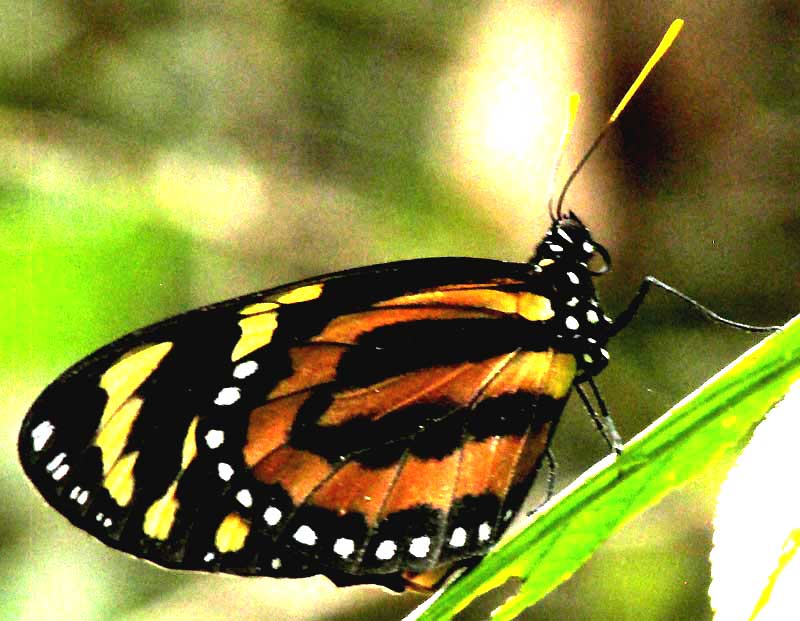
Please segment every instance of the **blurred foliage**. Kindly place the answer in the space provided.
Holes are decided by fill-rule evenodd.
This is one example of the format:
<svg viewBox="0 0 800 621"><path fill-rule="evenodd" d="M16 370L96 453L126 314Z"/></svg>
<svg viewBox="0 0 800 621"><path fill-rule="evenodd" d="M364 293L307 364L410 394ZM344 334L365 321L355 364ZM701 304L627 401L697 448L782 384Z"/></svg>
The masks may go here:
<svg viewBox="0 0 800 621"><path fill-rule="evenodd" d="M623 307L644 273L654 273L729 317L756 323L778 323L797 311L800 252L797 80L799 10L795 2L723 3L578 3L289 0L281 3L30 0L0 3L0 318L1 412L0 423L0 590L5 594L0 619L177 619L181 618L392 619L415 605L416 597L394 597L369 589L335 590L324 581L241 580L168 573L101 547L52 514L24 481L14 447L19 422L40 389L76 359L112 338L165 316L208 302L335 269L414 256L467 255L524 260L545 226L544 187L563 112L563 93L578 87L584 100L570 161L592 138L672 18L685 17L686 30L569 193L568 207L575 209L614 254L616 271L598 283L611 314ZM575 577L540 603L526 618L623 619L707 619L709 517L718 474L671 499L624 529ZM654 294L636 322L611 344L614 362L599 380L623 434L628 438L753 340L703 323L681 306ZM555 443L562 486L606 451L574 402L560 427Z"/></svg>

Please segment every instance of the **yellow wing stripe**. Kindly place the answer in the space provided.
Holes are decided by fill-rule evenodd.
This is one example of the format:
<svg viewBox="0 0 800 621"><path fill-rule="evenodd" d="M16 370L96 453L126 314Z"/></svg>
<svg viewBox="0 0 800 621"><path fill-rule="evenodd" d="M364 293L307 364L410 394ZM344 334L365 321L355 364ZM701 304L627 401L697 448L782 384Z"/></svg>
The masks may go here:
<svg viewBox="0 0 800 621"><path fill-rule="evenodd" d="M277 315L276 311L271 311L265 313L248 316L238 322L242 333L231 354L231 360L235 362L240 359L258 349L270 343L273 335L278 326Z"/></svg>
<svg viewBox="0 0 800 621"><path fill-rule="evenodd" d="M103 485L108 491L110 495L121 507L125 507L130 503L135 485L133 471L139 452L137 451L128 454L117 460L105 477Z"/></svg>
<svg viewBox="0 0 800 621"><path fill-rule="evenodd" d="M149 507L145 514L143 526L143 532L148 536L155 539L166 540L169 536L178 508L178 502L175 497L178 482L176 480L169 487L166 493Z"/></svg>
<svg viewBox="0 0 800 621"><path fill-rule="evenodd" d="M134 422L138 416L143 403L142 399L133 396L125 402L105 423L96 436L94 443L101 451L103 474L107 475L111 469L118 461L124 449Z"/></svg>
<svg viewBox="0 0 800 621"><path fill-rule="evenodd" d="M197 454L196 435L196 430L199 418L194 416L187 430L184 440L182 451L181 472L185 470Z"/></svg>
<svg viewBox="0 0 800 621"><path fill-rule="evenodd" d="M531 321L542 321L552 318L554 314L549 299L543 296L527 292L511 292L485 288L483 289L470 289L438 290L396 297L375 304L375 308L382 308L399 306L404 307L414 307L437 306L461 307L480 310L487 309L507 314L518 314Z"/></svg>
<svg viewBox="0 0 800 621"><path fill-rule="evenodd" d="M250 529L250 524L237 513L230 513L223 519L218 528L215 535L215 546L219 552L225 553L230 552L235 552L242 549Z"/></svg>
<svg viewBox="0 0 800 621"><path fill-rule="evenodd" d="M238 313L242 315L247 315L258 314L266 312L275 310L279 308L279 304L272 302L261 302L259 303L255 303L245 307Z"/></svg>
<svg viewBox="0 0 800 621"><path fill-rule="evenodd" d="M107 421L134 393L155 370L173 346L173 342L162 342L145 348L130 354L124 357L109 368L100 378L99 385L109 395L101 420L100 427L104 426Z"/></svg>
<svg viewBox="0 0 800 621"><path fill-rule="evenodd" d="M276 298L276 301L281 304L289 304L310 301L319 298L323 290L323 284L319 283L318 284L302 286L294 289Z"/></svg>
<svg viewBox="0 0 800 621"><path fill-rule="evenodd" d="M199 417L194 417L187 430L184 440L182 451L181 469L175 479L170 485L164 495L150 505L145 514L142 529L147 536L156 539L163 540L167 539L174 524L179 504L176 498L177 485L186 469L195 457L197 453L197 448L195 435Z"/></svg>

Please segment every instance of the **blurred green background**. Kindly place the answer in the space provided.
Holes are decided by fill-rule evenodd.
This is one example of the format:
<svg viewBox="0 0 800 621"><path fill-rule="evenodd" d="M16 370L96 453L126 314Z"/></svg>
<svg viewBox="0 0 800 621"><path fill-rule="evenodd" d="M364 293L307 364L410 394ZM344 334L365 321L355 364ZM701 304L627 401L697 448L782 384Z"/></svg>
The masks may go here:
<svg viewBox="0 0 800 621"><path fill-rule="evenodd" d="M16 460L16 431L27 408L44 386L75 360L124 332L198 305L335 269L418 256L465 255L524 261L547 226L546 183L569 91L578 89L584 100L565 168L571 168L595 135L674 17L686 18L686 29L572 188L567 201L615 256L615 271L598 282L609 314L620 312L646 272L656 275L733 319L764 324L780 323L796 312L800 295L800 38L800 4L792 2L574 2L373 0L369 3L310 0L267 2L4 0L0 7L0 288L0 619L320 619L398 619L420 600L415 596L393 596L372 588L335 589L323 579L295 581L187 575L160 569L103 547L48 510L26 481ZM620 532L575 577L526 614L527 619L710 620L707 598L713 505L721 469L662 503ZM599 379L620 431L629 438L755 339L701 321L683 306L655 292L631 327L611 343L612 365ZM554 442L562 487L607 450L588 418L572 403ZM503 599L494 592L459 618L478 619Z"/></svg>

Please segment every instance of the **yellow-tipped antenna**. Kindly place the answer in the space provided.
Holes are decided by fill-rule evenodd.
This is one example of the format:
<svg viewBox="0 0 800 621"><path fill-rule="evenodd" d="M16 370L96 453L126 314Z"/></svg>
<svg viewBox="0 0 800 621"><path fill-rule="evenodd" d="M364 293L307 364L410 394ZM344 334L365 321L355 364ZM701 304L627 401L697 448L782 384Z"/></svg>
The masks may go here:
<svg viewBox="0 0 800 621"><path fill-rule="evenodd" d="M580 101L580 97L578 93L574 92L570 94L568 102L568 112L565 124L555 156L549 181L547 195L547 204L551 219L555 219L553 208L553 203L555 195L557 174L560 167L567 144L571 136L573 127L575 122Z"/></svg>
<svg viewBox="0 0 800 621"><path fill-rule="evenodd" d="M685 22L681 19L676 19L672 23L654 52L619 103L602 130L567 179L561 192L557 205L555 217L559 220L562 216L562 206L567 190L588 159L601 142L611 127L653 68L663 56L677 37Z"/></svg>

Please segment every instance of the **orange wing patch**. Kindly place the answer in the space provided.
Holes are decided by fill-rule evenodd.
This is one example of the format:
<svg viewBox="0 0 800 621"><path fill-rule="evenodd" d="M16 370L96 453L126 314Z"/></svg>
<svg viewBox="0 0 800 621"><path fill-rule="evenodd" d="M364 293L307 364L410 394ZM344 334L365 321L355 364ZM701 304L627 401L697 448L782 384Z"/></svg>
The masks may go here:
<svg viewBox="0 0 800 621"><path fill-rule="evenodd" d="M347 346L327 343L314 343L291 348L289 352L293 371L292 375L278 383L276 387L270 392L268 398L272 399L299 392L334 380L337 366L342 355L347 350Z"/></svg>
<svg viewBox="0 0 800 621"><path fill-rule="evenodd" d="M573 355L555 352L551 349L543 352L535 352L523 351L516 354L509 364L493 377L483 393L488 397L492 397L515 392L521 390L532 393L546 395L556 399L561 399L567 396L571 388L576 372L576 362Z"/></svg>
<svg viewBox="0 0 800 621"><path fill-rule="evenodd" d="M547 449L551 423L546 423L540 429L530 431L526 437L524 446L521 451L519 459L514 470L514 474L510 484L512 486L525 480L530 475L544 453Z"/></svg>
<svg viewBox="0 0 800 621"><path fill-rule="evenodd" d="M277 449L287 443L290 431L299 409L307 398L308 393L300 393L270 401L250 413L247 435L247 441L243 449L244 462L251 467L261 461Z"/></svg>
<svg viewBox="0 0 800 621"><path fill-rule="evenodd" d="M495 316L490 311L475 309L443 308L427 308L422 306L407 308L403 307L379 308L337 317L329 323L319 335L314 337L311 341L321 341L339 343L355 344L359 337L380 327L421 320L438 320L480 318L491 318Z"/></svg>
<svg viewBox="0 0 800 621"><path fill-rule="evenodd" d="M465 363L424 369L388 379L368 387L345 391L336 394L332 403L319 420L319 425L330 426L340 425L352 419L362 417L377 420L403 407L418 403L447 401L455 405L467 405L476 395L481 387L512 354L507 354L476 363Z"/></svg>
<svg viewBox="0 0 800 621"><path fill-rule="evenodd" d="M521 449L525 440L518 436L494 436L481 441L473 440L466 442L462 449L462 460L455 489L455 497L461 497L471 495L477 496L488 491L494 493L502 498L505 494Z"/></svg>
<svg viewBox="0 0 800 621"><path fill-rule="evenodd" d="M425 459L413 456L408 457L402 464L381 513L383 517L395 512L424 505L447 512L452 501L459 461L459 452L457 451L442 459Z"/></svg>
<svg viewBox="0 0 800 621"><path fill-rule="evenodd" d="M296 506L301 504L313 489L321 482L329 476L333 469L331 465L324 459L312 453L285 446L273 452L254 466L253 473L256 479L266 484L280 484L289 495L292 501Z"/></svg>
<svg viewBox="0 0 800 621"><path fill-rule="evenodd" d="M395 479L399 464L379 469L371 469L354 462L349 462L313 493L309 500L311 504L328 509L342 515L351 512L357 512L363 515L369 527L374 526L383 503Z"/></svg>
<svg viewBox="0 0 800 621"><path fill-rule="evenodd" d="M407 373L369 386L337 393L331 404L319 420L319 425L336 426L357 418L379 419L409 405L423 403L448 402L456 406L467 406L484 398L524 391L535 394L543 394L556 399L564 398L568 393L575 375L576 364L574 356L549 350L544 352L518 352L490 358L482 361L435 367Z"/></svg>

